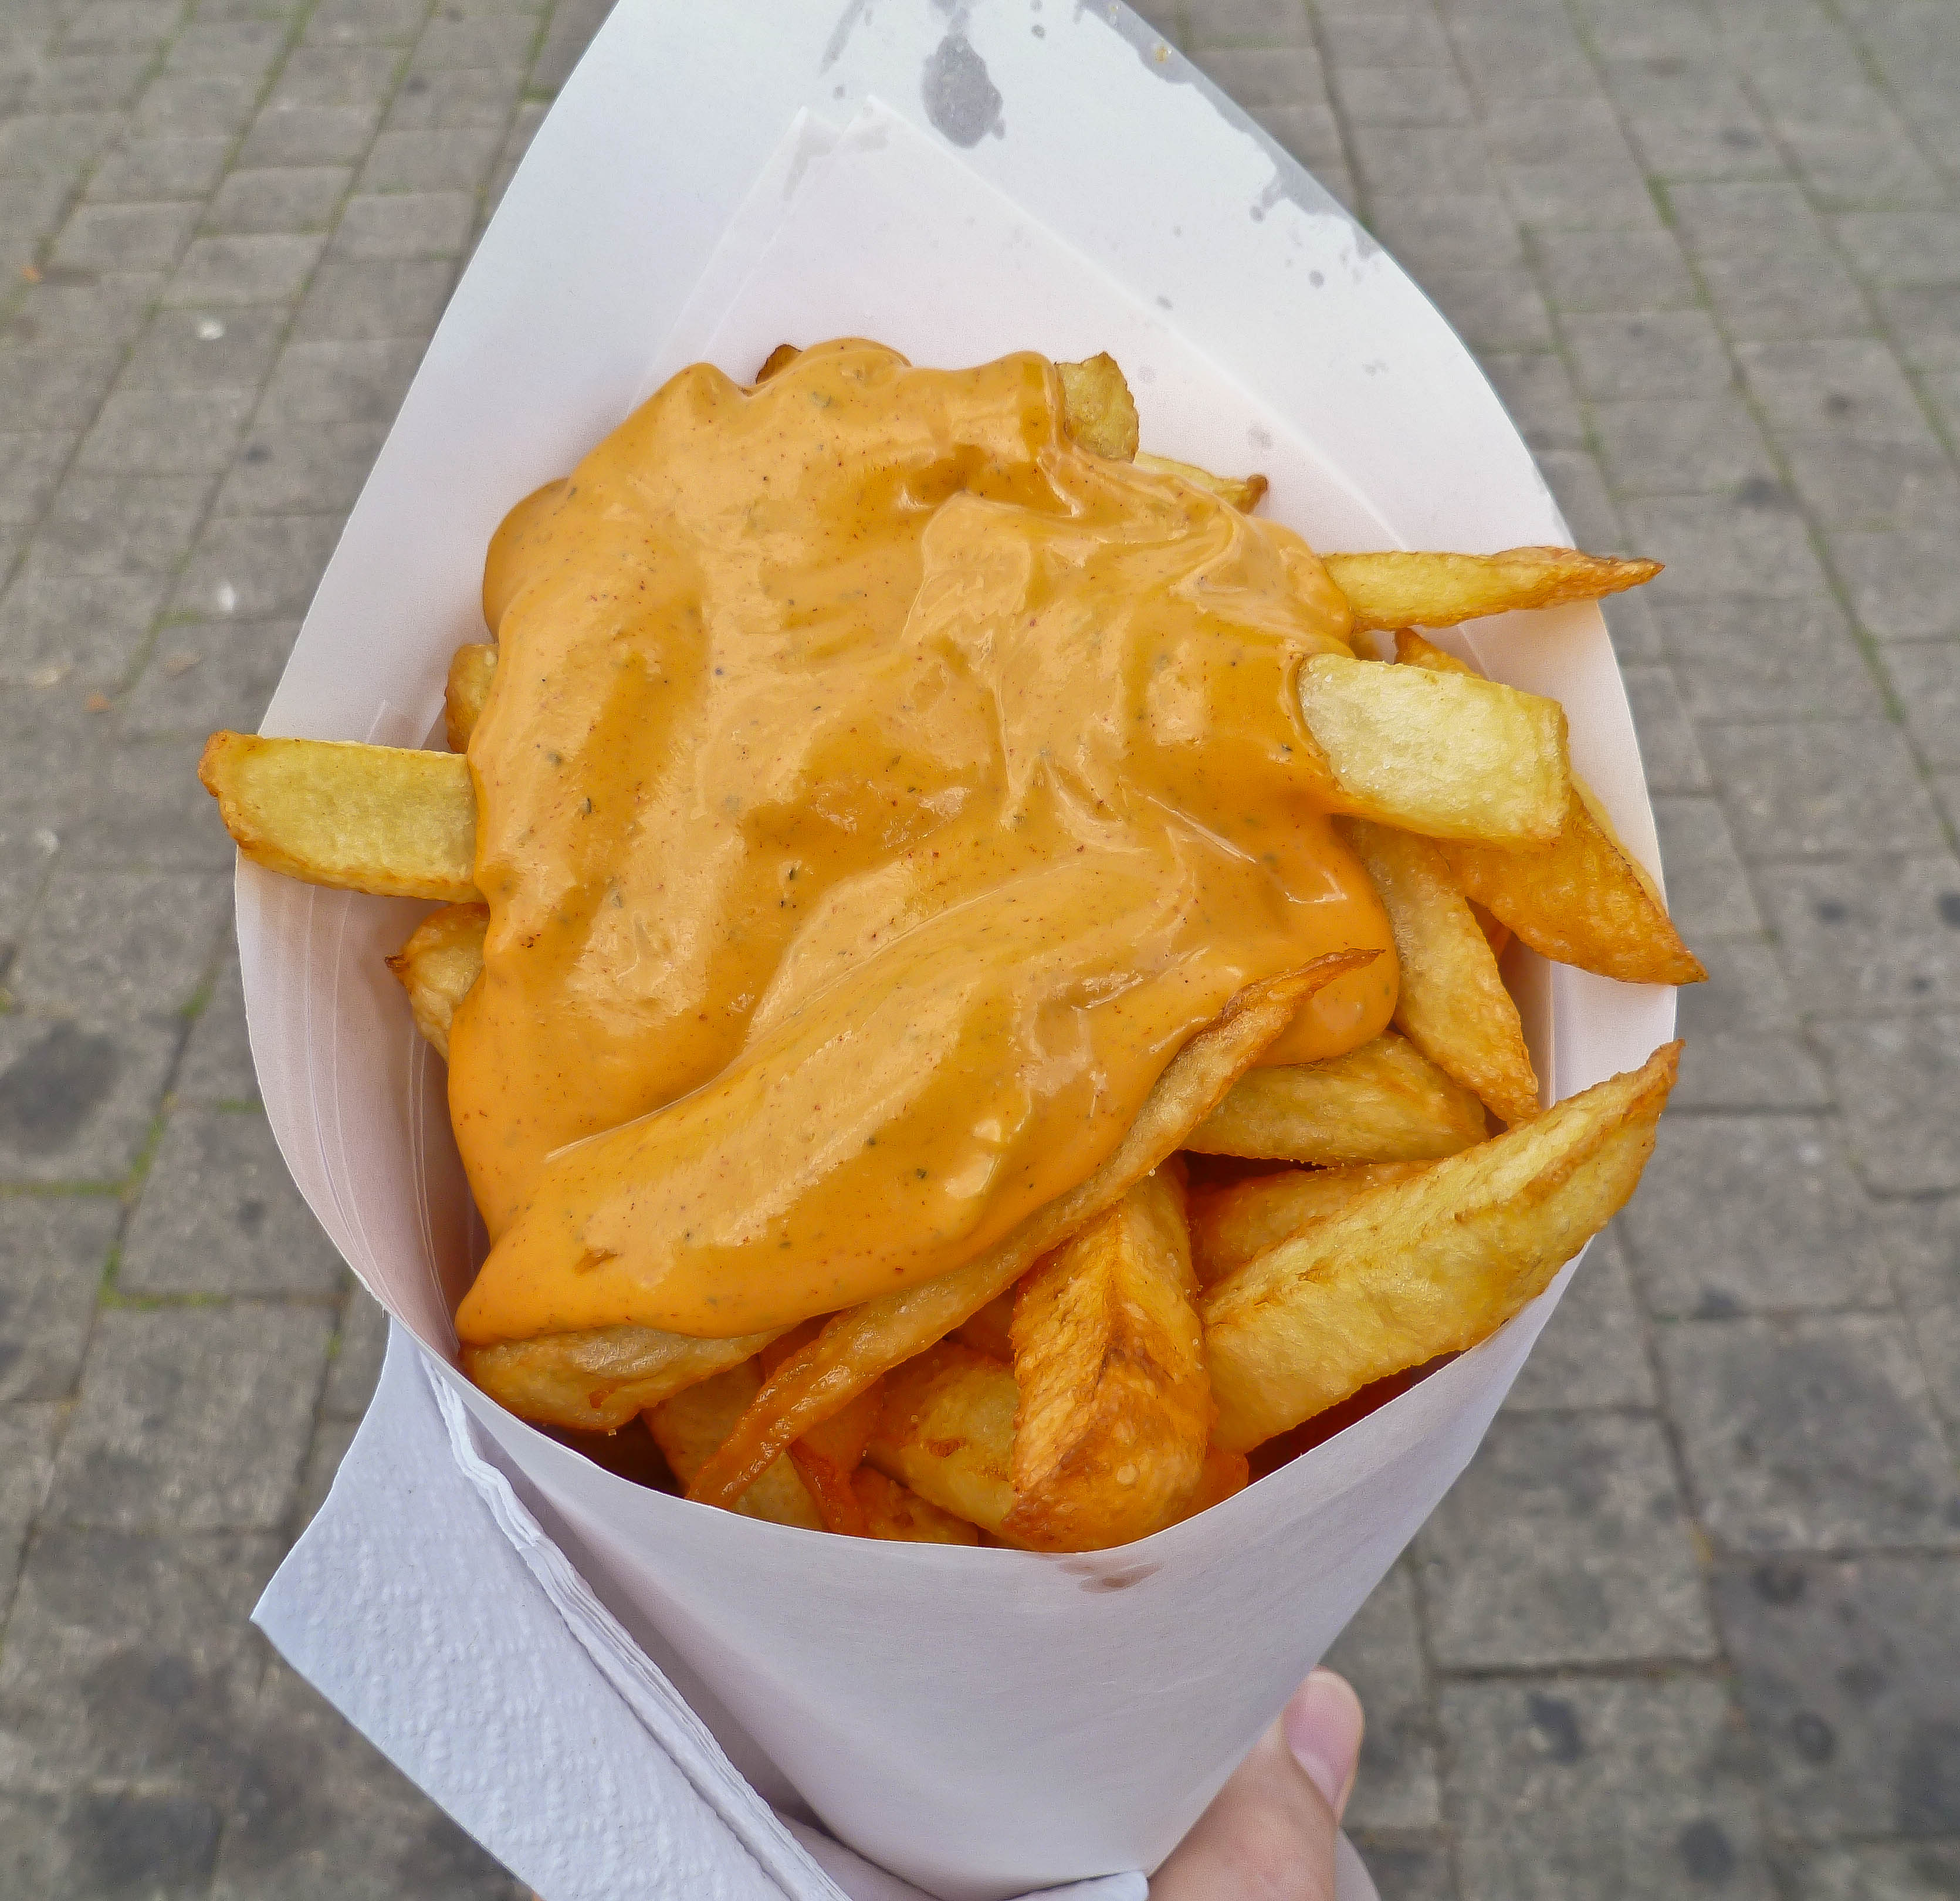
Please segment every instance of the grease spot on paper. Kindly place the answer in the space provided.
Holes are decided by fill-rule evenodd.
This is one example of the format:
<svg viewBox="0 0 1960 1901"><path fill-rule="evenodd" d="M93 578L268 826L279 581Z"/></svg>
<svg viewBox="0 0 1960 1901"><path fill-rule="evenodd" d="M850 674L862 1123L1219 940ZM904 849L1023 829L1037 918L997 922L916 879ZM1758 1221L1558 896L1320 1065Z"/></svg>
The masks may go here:
<svg viewBox="0 0 1960 1901"><path fill-rule="evenodd" d="M989 132L1004 132L1001 120L1002 97L992 82L985 62L956 28L945 37L926 62L921 80L921 94L927 115L932 125L955 145L970 148Z"/></svg>

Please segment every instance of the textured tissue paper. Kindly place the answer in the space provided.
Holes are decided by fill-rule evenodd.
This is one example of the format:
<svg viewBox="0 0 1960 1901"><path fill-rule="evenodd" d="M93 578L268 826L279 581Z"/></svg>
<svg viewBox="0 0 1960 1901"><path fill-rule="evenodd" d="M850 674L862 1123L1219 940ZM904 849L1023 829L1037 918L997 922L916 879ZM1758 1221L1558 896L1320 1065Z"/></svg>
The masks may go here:
<svg viewBox="0 0 1960 1901"><path fill-rule="evenodd" d="M240 863L238 922L251 1036L269 1116L314 1213L396 1323L381 1389L328 1503L266 1594L258 1619L298 1668L546 1901L729 1896L1006 1897L1075 1881L1080 1895L1141 1901L1143 1880L1374 1586L1468 1460L1573 1269L1497 1335L1367 1419L1196 1520L1118 1550L1068 1557L826 1538L705 1510L620 1480L501 1412L457 1374L450 1317L481 1244L447 1127L441 1075L383 963L423 907L303 887ZM437 726L449 654L478 638L483 549L510 505L568 468L668 374L703 357L746 380L775 344L860 333L948 365L1031 347L1061 359L1110 350L1130 377L1152 450L1271 478L1268 511L1325 547L1495 548L1570 539L1530 457L1464 348L1392 262L1312 180L1136 18L1115 6L794 0L761 22L745 10L622 0L541 129L456 295L323 580L264 728L269 733L418 744ZM1632 849L1655 865L1654 835L1627 705L1599 612L1589 605L1481 623L1454 643L1494 675L1563 700L1577 759ZM1640 1062L1672 1032L1672 997L1524 960L1516 968L1537 1067L1557 1098ZM1344 1844L1343 1901L1373 1890Z"/></svg>

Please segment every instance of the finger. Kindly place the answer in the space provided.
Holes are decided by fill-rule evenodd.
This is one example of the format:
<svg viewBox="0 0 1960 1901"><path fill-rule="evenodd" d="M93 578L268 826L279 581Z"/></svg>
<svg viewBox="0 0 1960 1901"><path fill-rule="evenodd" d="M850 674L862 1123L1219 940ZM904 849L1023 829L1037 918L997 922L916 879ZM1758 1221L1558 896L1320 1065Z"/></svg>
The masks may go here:
<svg viewBox="0 0 1960 1901"><path fill-rule="evenodd" d="M1316 1670L1241 1764L1200 1820L1150 1883L1150 1901L1335 1901L1335 1839L1357 1766L1363 1727L1363 1712L1351 1686L1332 1671Z"/></svg>

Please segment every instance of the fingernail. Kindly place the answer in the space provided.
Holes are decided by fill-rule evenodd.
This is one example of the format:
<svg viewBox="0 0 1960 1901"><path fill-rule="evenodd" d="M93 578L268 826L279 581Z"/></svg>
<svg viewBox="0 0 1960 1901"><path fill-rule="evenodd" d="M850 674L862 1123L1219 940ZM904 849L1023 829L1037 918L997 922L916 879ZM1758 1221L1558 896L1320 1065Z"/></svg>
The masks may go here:
<svg viewBox="0 0 1960 1901"><path fill-rule="evenodd" d="M1345 1680L1331 1670L1317 1667L1285 1708L1281 1726L1287 1743L1308 1776L1338 1818L1344 1810L1355 1778L1364 1724L1363 1710L1355 1692Z"/></svg>

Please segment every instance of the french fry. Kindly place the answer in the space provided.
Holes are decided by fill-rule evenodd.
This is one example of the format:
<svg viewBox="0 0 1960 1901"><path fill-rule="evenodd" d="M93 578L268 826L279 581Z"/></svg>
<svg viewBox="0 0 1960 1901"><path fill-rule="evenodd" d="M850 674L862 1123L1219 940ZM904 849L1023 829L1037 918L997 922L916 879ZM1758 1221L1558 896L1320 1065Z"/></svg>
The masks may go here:
<svg viewBox="0 0 1960 1901"><path fill-rule="evenodd" d="M1015 1501L1012 1466L1017 1389L1012 1369L956 1342L942 1340L888 1375L879 1427L865 1452L867 1463L933 1505L1013 1543L1004 1527Z"/></svg>
<svg viewBox="0 0 1960 1901"><path fill-rule="evenodd" d="M1207 1446L1196 1486L1155 1529L1163 1529L1195 1516L1246 1489L1250 1477L1247 1454L1227 1451L1214 1444Z"/></svg>
<svg viewBox="0 0 1960 1901"><path fill-rule="evenodd" d="M689 1495L722 1505L740 1495L772 1460L818 1422L838 1412L879 1376L933 1345L1010 1287L1027 1266L1096 1216L1177 1149L1316 989L1376 955L1371 951L1331 954L1301 970L1246 987L1215 1021L1189 1041L1161 1074L1134 1122L1108 1159L1074 1189L1040 1208L976 1260L940 1278L861 1304L832 1318L817 1339L777 1369L724 1446L694 1479Z"/></svg>
<svg viewBox="0 0 1960 1901"><path fill-rule="evenodd" d="M1539 1113L1538 1087L1516 1005L1504 985L1494 956L1439 846L1425 838L1363 820L1337 820L1341 835L1365 866L1390 919L1401 974L1394 1024L1424 1054L1476 1094L1501 1121L1514 1125Z"/></svg>
<svg viewBox="0 0 1960 1901"><path fill-rule="evenodd" d="M756 384L759 385L768 381L795 361L802 353L800 347L784 342L775 346L759 369L754 380Z"/></svg>
<svg viewBox="0 0 1960 1901"><path fill-rule="evenodd" d="M1250 1261L1206 1291L1200 1303L1220 1418L1214 1437L1225 1449L1247 1450L1387 1375L1478 1342L1516 1314L1624 1202L1637 1182L1678 1065L1678 1043L1660 1048L1646 1064L1568 1099L1536 1119L1433 1166L1418 1177L1372 1189L1341 1213Z"/></svg>
<svg viewBox="0 0 1960 1901"><path fill-rule="evenodd" d="M719 1374L751 1357L775 1336L759 1334L727 1339L697 1339L628 1325L462 1349L462 1369L472 1380L515 1415L536 1422L585 1431L611 1431L686 1387Z"/></svg>
<svg viewBox="0 0 1960 1901"><path fill-rule="evenodd" d="M446 740L453 753L466 753L471 735L488 700L497 664L498 648L492 643L469 643L459 647L451 661L446 681L444 705Z"/></svg>
<svg viewBox="0 0 1960 1901"><path fill-rule="evenodd" d="M761 1372L752 1359L748 1360L670 1397L646 1413L648 1425L676 1477L684 1485L721 1442L761 1385ZM826 1528L824 1518L799 1474L789 1460L778 1458L730 1508L746 1516L818 1531Z"/></svg>
<svg viewBox="0 0 1960 1901"><path fill-rule="evenodd" d="M1660 572L1660 564L1647 560L1603 557L1554 546L1527 546L1486 556L1411 551L1322 555L1325 566L1351 604L1356 629L1387 631L1413 626L1443 626L1485 616L1599 598L1642 584Z"/></svg>
<svg viewBox="0 0 1960 1901"><path fill-rule="evenodd" d="M447 1061L453 1014L482 973L488 910L482 903L448 905L426 917L399 951L385 960L408 992L413 1019L423 1036Z"/></svg>
<svg viewBox="0 0 1960 1901"><path fill-rule="evenodd" d="M1013 1358L1010 1332L1015 1299L1014 1291L1010 1288L983 1307L956 1329L954 1336L965 1344L992 1358L1010 1363Z"/></svg>
<svg viewBox="0 0 1960 1901"><path fill-rule="evenodd" d="M1063 387L1065 427L1079 446L1093 454L1118 461L1130 461L1137 454L1139 438L1138 416L1125 378L1114 358L1104 352L1080 362L1059 362L1055 365Z"/></svg>
<svg viewBox="0 0 1960 1901"><path fill-rule="evenodd" d="M1169 1164L1138 1182L1118 1203L1038 1263L1019 1283L1011 1332L1013 1375L1020 1396L1012 1448L1013 1505L1000 1528L1017 1542L1037 1549L1073 1551L1104 1548L1147 1534L1195 1489L1214 1415L1191 1265L1180 1170Z"/></svg>
<svg viewBox="0 0 1960 1901"><path fill-rule="evenodd" d="M1706 971L1679 937L1652 877L1621 843L1590 788L1575 772L1559 836L1545 849L1521 852L1460 842L1443 847L1462 890L1529 946L1548 958L1624 982L1678 985L1705 980ZM1429 670L1475 675L1467 664L1405 629L1397 635L1397 661Z"/></svg>
<svg viewBox="0 0 1960 1901"><path fill-rule="evenodd" d="M1565 714L1557 702L1489 681L1323 654L1309 659L1300 671L1300 696L1306 725L1323 757L1300 763L1332 808L1437 838L1515 847L1547 844L1557 836L1569 801L1570 775Z"/></svg>
<svg viewBox="0 0 1960 1901"><path fill-rule="evenodd" d="M975 1527L931 1504L874 1468L867 1466L858 1469L851 1482L865 1522L865 1536L887 1540L978 1546L980 1535Z"/></svg>
<svg viewBox="0 0 1960 1901"><path fill-rule="evenodd" d="M1222 477L1197 466L1139 451L1132 458L1135 468L1150 473L1176 476L1208 492L1242 512L1251 513L1264 498L1270 486L1265 476L1257 473L1241 478Z"/></svg>
<svg viewBox="0 0 1960 1901"><path fill-rule="evenodd" d="M865 1508L854 1485L867 1445L877 1428L883 1399L881 1381L864 1390L838 1413L813 1427L791 1447L789 1454L830 1531L862 1536L873 1536L866 1517Z"/></svg>
<svg viewBox="0 0 1960 1901"><path fill-rule="evenodd" d="M220 731L208 740L200 763L199 779L218 801L225 826L245 855L272 870L317 884L384 895L466 902L479 899L473 878L476 808L466 760L454 754L343 743L274 738Z"/></svg>
<svg viewBox="0 0 1960 1901"><path fill-rule="evenodd" d="M1481 1101L1428 1059L1405 1038L1390 1030L1346 1055L1306 1065L1272 1066L1248 1071L1211 1116L1191 1132L1182 1145L1195 1152L1319 1164L1432 1160L1456 1153L1484 1139L1488 1130Z"/></svg>
<svg viewBox="0 0 1960 1901"><path fill-rule="evenodd" d="M1416 1161L1349 1164L1314 1169L1293 1168L1223 1184L1192 1188L1188 1198L1188 1217L1194 1271L1201 1286L1210 1286L1258 1255L1343 1211L1368 1189L1419 1175L1431 1164Z"/></svg>

